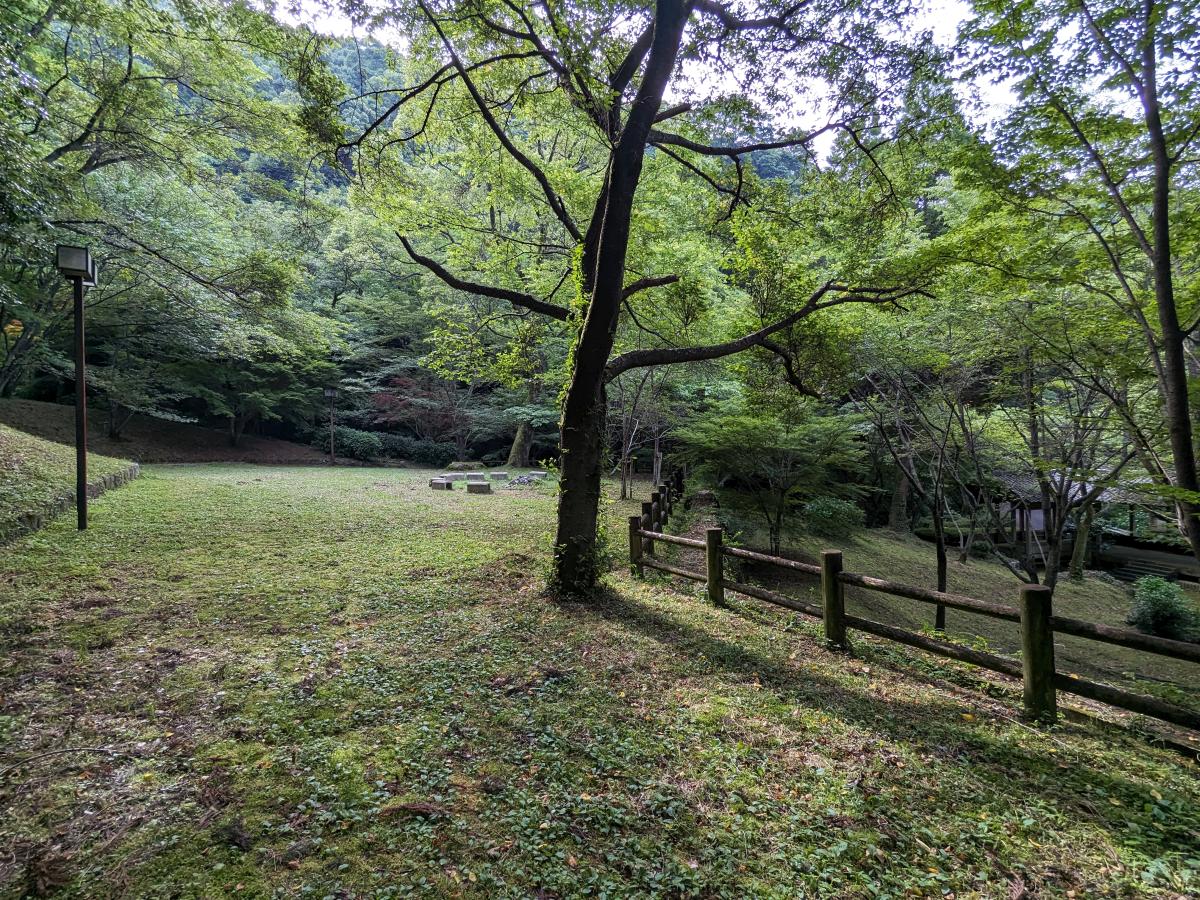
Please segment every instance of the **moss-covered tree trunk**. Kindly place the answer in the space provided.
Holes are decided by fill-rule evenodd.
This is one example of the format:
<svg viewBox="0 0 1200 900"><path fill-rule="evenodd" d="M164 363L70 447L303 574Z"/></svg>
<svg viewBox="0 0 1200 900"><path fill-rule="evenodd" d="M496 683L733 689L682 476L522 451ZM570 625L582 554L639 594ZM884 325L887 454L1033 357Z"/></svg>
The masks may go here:
<svg viewBox="0 0 1200 900"><path fill-rule="evenodd" d="M561 419L560 487L555 553L554 586L564 594L581 595L593 590L601 574L597 533L606 419L606 366L614 344L623 291L634 196L640 178L649 134L674 65L691 4L675 0L658 0L653 34L643 79L610 159L605 179L585 237L581 267L584 295L590 298L575 348L572 370Z"/></svg>
<svg viewBox="0 0 1200 900"><path fill-rule="evenodd" d="M534 434L534 429L529 422L522 421L518 425L507 460L507 466L514 468L528 468L530 464L530 457Z"/></svg>

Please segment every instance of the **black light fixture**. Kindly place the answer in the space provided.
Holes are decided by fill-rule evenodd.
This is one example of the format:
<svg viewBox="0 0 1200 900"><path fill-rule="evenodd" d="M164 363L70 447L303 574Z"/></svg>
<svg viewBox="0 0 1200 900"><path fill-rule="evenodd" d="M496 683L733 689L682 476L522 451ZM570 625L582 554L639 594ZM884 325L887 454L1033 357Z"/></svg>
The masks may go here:
<svg viewBox="0 0 1200 900"><path fill-rule="evenodd" d="M73 282L74 319L75 329L76 436L76 500L78 529L83 530L87 528L87 420L86 397L86 362L84 304L85 289L96 286L98 282L98 267L88 248L69 245L56 245L56 265L61 274Z"/></svg>

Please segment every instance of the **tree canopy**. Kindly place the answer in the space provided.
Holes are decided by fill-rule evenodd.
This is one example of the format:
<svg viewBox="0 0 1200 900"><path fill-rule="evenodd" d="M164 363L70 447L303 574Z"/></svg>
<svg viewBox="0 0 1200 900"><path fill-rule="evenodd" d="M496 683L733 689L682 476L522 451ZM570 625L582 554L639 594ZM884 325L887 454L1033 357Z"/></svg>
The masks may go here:
<svg viewBox="0 0 1200 900"><path fill-rule="evenodd" d="M87 243L101 262L102 283L88 294L90 392L106 403L114 437L134 413L220 426L235 443L246 430L320 443L329 440L323 387L339 388L334 414L344 450L435 465L472 457L516 467L554 459L561 475L553 582L566 594L587 594L602 573L597 518L601 480L638 456L702 452L714 478L732 485L760 461L738 448L798 447L766 428L829 429L832 442L801 494L854 497L870 522L932 530L944 572L946 544L986 545L1022 578L1055 581L1062 551L1110 486L1176 529L1194 554L1200 547L1197 441L1196 150L1200 121L1194 77L1197 11L1192 3L972 3L953 44L933 40L915 6L879 2L660 0L651 3L400 0L335 7L358 37L323 36L247 3L20 0L2 12L0 109L0 394L63 400L70 393L69 294L50 261L54 243ZM1045 547L1019 545L1010 516L1021 479L1052 515ZM1006 99L988 114L969 95L995 81Z"/></svg>

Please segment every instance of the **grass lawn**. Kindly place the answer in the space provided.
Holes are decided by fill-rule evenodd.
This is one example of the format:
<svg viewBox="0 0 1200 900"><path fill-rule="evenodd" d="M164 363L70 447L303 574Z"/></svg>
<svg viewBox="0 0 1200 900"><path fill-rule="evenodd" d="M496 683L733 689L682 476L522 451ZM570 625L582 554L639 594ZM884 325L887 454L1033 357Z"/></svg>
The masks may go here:
<svg viewBox="0 0 1200 900"><path fill-rule="evenodd" d="M1077 897L1182 896L1200 893L1200 775L1195 764L1121 729L1085 721L1038 731L1016 720L1012 695L995 696L970 669L861 639L853 659L823 650L815 623L747 603L716 611L660 582L615 575L601 603L558 606L539 594L554 509L549 487L477 496L429 491L426 471L212 466L148 467L138 481L95 502L92 530L78 534L65 519L4 549L0 589L0 895L215 897L629 897ZM619 521L635 504L608 506L616 552L624 551Z"/></svg>
<svg viewBox="0 0 1200 900"><path fill-rule="evenodd" d="M47 513L57 501L75 494L75 447L38 438L0 424L0 542L16 533L22 516ZM88 453L89 483L108 475L125 471L131 464L126 460Z"/></svg>

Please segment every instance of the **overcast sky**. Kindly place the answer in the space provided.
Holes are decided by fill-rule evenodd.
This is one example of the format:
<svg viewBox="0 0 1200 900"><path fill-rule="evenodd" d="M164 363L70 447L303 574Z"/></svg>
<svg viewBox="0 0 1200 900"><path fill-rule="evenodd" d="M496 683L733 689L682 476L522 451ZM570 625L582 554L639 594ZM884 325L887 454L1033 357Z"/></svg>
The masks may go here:
<svg viewBox="0 0 1200 900"><path fill-rule="evenodd" d="M322 0L299 0L299 12L277 9L276 13L280 18L293 24L304 23L321 33L342 37L353 35L364 38L368 34L391 46L403 47L404 37L393 31L369 32L364 28L354 29L349 18ZM916 30L929 29L938 43L946 47L955 40L958 28L971 12L968 0L920 0L920 9L913 23ZM1011 101L1011 94L1005 87L989 83L963 85L959 98L965 101L978 100L980 105L971 111L976 119L990 121L998 117ZM818 111L796 109L794 124L801 127L818 127L824 120ZM819 157L824 156L833 135L829 135L816 149ZM976 96L972 98L967 95L971 88Z"/></svg>

